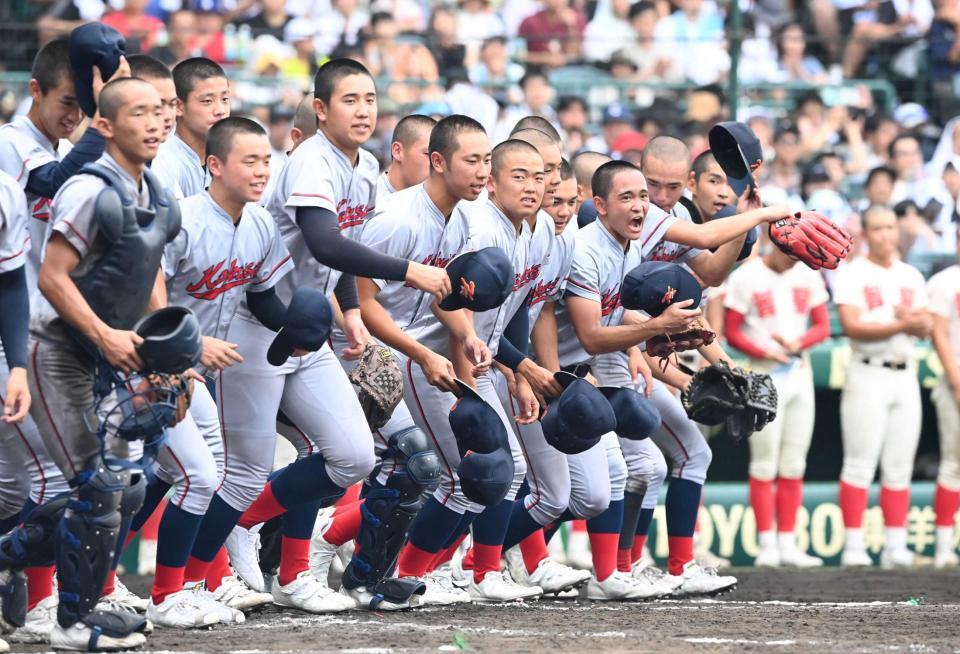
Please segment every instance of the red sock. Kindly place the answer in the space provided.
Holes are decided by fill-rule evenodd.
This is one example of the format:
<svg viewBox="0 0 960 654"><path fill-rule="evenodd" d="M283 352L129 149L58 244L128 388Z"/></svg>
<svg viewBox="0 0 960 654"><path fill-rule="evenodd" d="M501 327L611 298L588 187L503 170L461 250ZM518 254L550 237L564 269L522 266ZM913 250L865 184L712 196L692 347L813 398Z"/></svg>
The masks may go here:
<svg viewBox="0 0 960 654"><path fill-rule="evenodd" d="M885 527L900 528L906 527L907 517L910 504L910 492L909 488L903 489L892 489L885 487L881 487L880 502L884 517Z"/></svg>
<svg viewBox="0 0 960 654"><path fill-rule="evenodd" d="M157 563L156 567L153 585L151 594L154 604L158 605L169 595L178 592L183 589L184 583L184 575L185 571L184 567L168 567Z"/></svg>
<svg viewBox="0 0 960 654"><path fill-rule="evenodd" d="M466 538L467 534L462 534L454 544L449 547L439 551L431 562L428 571L431 572L440 566L450 561L459 547Z"/></svg>
<svg viewBox="0 0 960 654"><path fill-rule="evenodd" d="M53 594L53 579L55 572L55 566L50 566L27 567L25 572L27 579L28 611L34 608L37 604Z"/></svg>
<svg viewBox="0 0 960 654"><path fill-rule="evenodd" d="M773 483L771 480L762 480L750 477L749 482L749 495L750 503L754 511L757 531L762 532L771 531L773 528L774 516L774 506L775 502L774 498Z"/></svg>
<svg viewBox="0 0 960 654"><path fill-rule="evenodd" d="M520 549L528 574L536 570L541 561L549 557L543 529L537 529L519 543Z"/></svg>
<svg viewBox="0 0 960 654"><path fill-rule="evenodd" d="M868 500L868 489L855 486L842 481L841 480L839 492L839 501L842 512L845 527L848 528L858 529L862 527L863 516L867 506Z"/></svg>
<svg viewBox="0 0 960 654"><path fill-rule="evenodd" d="M960 490L952 490L940 484L937 483L934 498L934 507L937 527L953 527L955 523L955 516L960 505Z"/></svg>
<svg viewBox="0 0 960 654"><path fill-rule="evenodd" d="M224 577L230 577L233 573L229 563L229 557L225 547L221 547L218 551L214 559L210 564L205 578L207 589L214 592L221 584Z"/></svg>
<svg viewBox="0 0 960 654"><path fill-rule="evenodd" d="M684 565L694 560L693 552L694 548L692 536L668 536L669 555L668 558L668 570L671 575L682 575Z"/></svg>
<svg viewBox="0 0 960 654"><path fill-rule="evenodd" d="M647 537L646 535L635 535L635 536L631 550L631 566L642 558L644 545L645 545Z"/></svg>
<svg viewBox="0 0 960 654"><path fill-rule="evenodd" d="M428 552L419 548L408 541L401 551L398 563L398 576L405 577L409 576L416 577L423 577L432 561L436 556L437 552Z"/></svg>
<svg viewBox="0 0 960 654"><path fill-rule="evenodd" d="M598 581L603 581L613 573L616 568L619 538L619 534L615 533L594 533L590 532L589 537L592 553L595 575Z"/></svg>
<svg viewBox="0 0 960 654"><path fill-rule="evenodd" d="M467 570L473 570L475 566L474 560L475 556L473 545L466 551L461 563L462 569Z"/></svg>
<svg viewBox="0 0 960 654"><path fill-rule="evenodd" d="M502 545L488 545L475 543L472 549L473 553L473 575L475 583L480 583L484 578L488 572L499 571L502 551Z"/></svg>
<svg viewBox="0 0 960 654"><path fill-rule="evenodd" d="M163 499L158 505L152 514L142 526L139 532L142 539L156 541L158 537L158 529L166 504L167 500Z"/></svg>
<svg viewBox="0 0 960 654"><path fill-rule="evenodd" d="M122 551L125 551L134 538L136 537L138 532L134 531L131 529L128 533L126 537Z"/></svg>
<svg viewBox="0 0 960 654"><path fill-rule="evenodd" d="M345 493L335 504L336 509L338 510L342 507L348 507L360 500L360 495L363 485L362 483L358 483L346 489Z"/></svg>
<svg viewBox="0 0 960 654"><path fill-rule="evenodd" d="M626 573L630 573L632 569L632 548L619 548L617 554L617 570Z"/></svg>
<svg viewBox="0 0 960 654"><path fill-rule="evenodd" d="M213 562L203 561L193 556L190 556L186 565L184 575L184 583L195 583L204 581L207 577L207 574Z"/></svg>
<svg viewBox="0 0 960 654"><path fill-rule="evenodd" d="M359 533L362 517L360 502L356 502L342 510L340 513L335 513L332 521L323 536L327 542L338 546L355 539Z"/></svg>
<svg viewBox="0 0 960 654"><path fill-rule="evenodd" d="M584 532L587 531L586 522L585 520L574 520L571 527L572 531Z"/></svg>
<svg viewBox="0 0 960 654"><path fill-rule="evenodd" d="M779 477L777 484L777 493L776 498L778 531L785 533L793 533L795 529L797 514L802 503L803 483L802 479Z"/></svg>
<svg viewBox="0 0 960 654"><path fill-rule="evenodd" d="M101 594L101 598L114 592L115 588L116 576L116 570L110 570L107 574L103 587Z"/></svg>
<svg viewBox="0 0 960 654"><path fill-rule="evenodd" d="M281 585L286 585L295 580L300 573L308 569L310 539L296 539L283 536L281 543L281 557L278 576Z"/></svg>
<svg viewBox="0 0 960 654"><path fill-rule="evenodd" d="M241 517L238 524L244 528L249 529L257 524L263 523L287 511L277 500L273 494L272 485L269 481L266 486L259 496Z"/></svg>

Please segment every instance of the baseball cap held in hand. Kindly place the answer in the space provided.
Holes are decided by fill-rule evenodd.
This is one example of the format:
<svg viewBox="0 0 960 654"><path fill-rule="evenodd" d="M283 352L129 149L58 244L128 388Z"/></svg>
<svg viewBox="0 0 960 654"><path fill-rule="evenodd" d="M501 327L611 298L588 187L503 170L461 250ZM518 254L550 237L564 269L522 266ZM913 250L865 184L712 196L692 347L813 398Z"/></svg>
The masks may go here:
<svg viewBox="0 0 960 654"><path fill-rule="evenodd" d="M486 311L500 306L506 299L512 290L515 280L515 275L512 264L503 251L495 247L488 247L475 251L462 253L449 262L446 268L453 290L439 305L442 310L451 311L464 308L474 311Z"/></svg>
<svg viewBox="0 0 960 654"><path fill-rule="evenodd" d="M330 302L322 292L312 288L300 287L295 291L287 309L285 323L274 339L267 352L267 359L270 364L280 367L292 354L294 349L317 351L329 337L332 329L333 321L333 312Z"/></svg>
<svg viewBox="0 0 960 654"><path fill-rule="evenodd" d="M658 316L671 304L693 299L693 303L687 309L697 309L702 295L702 288L693 275L682 266L674 263L652 261L643 263L631 270L625 277L621 287L620 300L625 309L640 310L653 317Z"/></svg>
<svg viewBox="0 0 960 654"><path fill-rule="evenodd" d="M711 129L708 136L711 152L727 176L729 184L737 197L741 196L748 187L756 185L751 173L763 163L763 152L759 140L751 128L743 123L731 121L718 123Z"/></svg>

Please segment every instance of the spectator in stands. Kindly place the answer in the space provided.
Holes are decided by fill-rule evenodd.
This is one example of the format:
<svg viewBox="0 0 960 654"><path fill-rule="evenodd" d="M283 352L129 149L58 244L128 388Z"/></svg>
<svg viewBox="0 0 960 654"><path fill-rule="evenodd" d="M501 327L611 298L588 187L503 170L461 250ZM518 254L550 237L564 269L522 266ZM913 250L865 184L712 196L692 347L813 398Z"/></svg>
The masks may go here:
<svg viewBox="0 0 960 654"><path fill-rule="evenodd" d="M148 0L124 0L122 10L109 12L102 19L103 24L112 27L122 34L127 40L127 52L147 52L152 48L157 36L164 28L163 22L159 19L146 13Z"/></svg>
<svg viewBox="0 0 960 654"><path fill-rule="evenodd" d="M865 139L868 150L867 167L874 167L888 164L890 143L900 134L900 125L887 114L879 113L868 117L865 124Z"/></svg>
<svg viewBox="0 0 960 654"><path fill-rule="evenodd" d="M505 27L507 36L512 39L518 36L519 27L522 21L538 12L541 8L537 0L503 0L500 6L500 15Z"/></svg>
<svg viewBox="0 0 960 654"><path fill-rule="evenodd" d="M437 62L424 43L424 39L419 35L411 33L404 33L396 36L394 54L383 73L393 81L389 88L389 96L398 103L405 104L438 99L442 96L443 92L438 83L440 78Z"/></svg>
<svg viewBox="0 0 960 654"><path fill-rule="evenodd" d="M546 74L537 68L531 68L521 79L519 84L523 94L523 103L511 107L506 110L497 125L492 136L493 143L497 143L506 139L517 121L526 116L535 115L546 119L558 128L556 113L551 104L553 97L553 89Z"/></svg>
<svg viewBox="0 0 960 654"><path fill-rule="evenodd" d="M614 143L620 135L634 130L634 115L626 106L618 102L614 102L607 106L603 112L601 124L602 135L589 139L586 149L606 155L612 151Z"/></svg>
<svg viewBox="0 0 960 654"><path fill-rule="evenodd" d="M374 0L371 4L371 12L384 12L390 14L396 23L398 31L408 31L423 32L426 27L426 15L423 8L418 0Z"/></svg>
<svg viewBox="0 0 960 654"><path fill-rule="evenodd" d="M468 116L478 121L490 135L495 129L500 113L499 105L492 97L472 84L465 68L449 70L445 80L447 89L443 98L453 114L459 114Z"/></svg>
<svg viewBox="0 0 960 654"><path fill-rule="evenodd" d="M656 5L649 0L641 0L630 6L628 18L634 33L634 40L621 51L638 66L637 76L638 80L679 81L682 77L682 70L677 61L664 47L655 41L655 31L659 15Z"/></svg>
<svg viewBox="0 0 960 654"><path fill-rule="evenodd" d="M259 0L260 11L251 17L241 21L250 27L254 37L266 34L282 41L284 28L293 17L286 10L286 0Z"/></svg>
<svg viewBox="0 0 960 654"><path fill-rule="evenodd" d="M917 138L911 135L898 135L889 145L889 159L891 168L895 171L896 175L891 201L897 203L906 199L910 199L923 193L925 184L922 153Z"/></svg>
<svg viewBox="0 0 960 654"><path fill-rule="evenodd" d="M192 48L198 56L203 56L219 63L226 63L225 46L223 29L226 10L222 3L226 0L192 0L191 6L196 17L196 27L195 36L192 42Z"/></svg>
<svg viewBox="0 0 960 654"><path fill-rule="evenodd" d="M390 13L380 11L372 14L363 39L363 53L367 68L373 76L380 76L389 66L389 62L394 55L395 47L395 41L398 31L396 23L393 17Z"/></svg>
<svg viewBox="0 0 960 654"><path fill-rule="evenodd" d="M167 30L167 41L166 45L155 47L149 53L169 67L173 67L179 62L192 56L198 55L200 51L194 52L192 42L196 33L196 15L190 10L183 9L171 13L168 19Z"/></svg>
<svg viewBox="0 0 960 654"><path fill-rule="evenodd" d="M871 206L875 205L886 206L890 206L896 175L895 171L887 166L879 166L870 170L867 176L863 191L864 197L860 205L861 211L864 211Z"/></svg>
<svg viewBox="0 0 960 654"><path fill-rule="evenodd" d="M796 126L788 125L779 130L774 137L774 156L772 160L761 168L761 187L772 186L781 189L788 195L798 195L800 191L801 176L798 164L800 157L800 136Z"/></svg>
<svg viewBox="0 0 960 654"><path fill-rule="evenodd" d="M593 17L586 27L584 35L584 56L588 61L599 62L607 62L615 52L630 45L634 41L635 33L629 19L631 7L630 0L599 0Z"/></svg>
<svg viewBox="0 0 960 654"><path fill-rule="evenodd" d="M472 65L478 60L481 47L487 39L505 35L505 29L502 21L498 15L490 6L489 0L460 0L458 9L456 13L456 41L466 46L466 56L465 63Z"/></svg>
<svg viewBox="0 0 960 654"><path fill-rule="evenodd" d="M778 59L778 68L775 79L769 80L780 82L803 82L813 84L825 84L829 78L821 62L806 51L806 39L802 26L797 23L790 23L783 27L777 35L776 40Z"/></svg>
<svg viewBox="0 0 960 654"><path fill-rule="evenodd" d="M914 200L908 199L898 203L893 207L898 220L899 230L898 251L902 260L908 261L911 255L939 250L939 235L935 232L917 204Z"/></svg>
<svg viewBox="0 0 960 654"><path fill-rule="evenodd" d="M37 22L40 44L44 44L54 38L67 34L76 27L87 22L100 20L108 8L107 4L101 0L56 0Z"/></svg>
<svg viewBox="0 0 960 654"><path fill-rule="evenodd" d="M318 32L316 39L316 49L320 55L329 55L341 45L357 46L360 31L366 26L369 20L369 15L359 5L358 0L331 0L332 11L326 12L317 20Z"/></svg>
<svg viewBox="0 0 960 654"><path fill-rule="evenodd" d="M899 44L922 37L930 28L934 15L933 7L930 0L915 0L895 2L881 2L877 0L869 0L863 9L856 11L853 16L854 26L846 45L843 57L843 75L847 79L856 78L865 57L877 43L897 39ZM884 44L884 54L889 55L895 50L888 44Z"/></svg>
<svg viewBox="0 0 960 654"><path fill-rule="evenodd" d="M583 130L588 127L589 117L589 109L585 100L578 96L561 96L557 103L557 121L564 132L568 132L571 130Z"/></svg>
<svg viewBox="0 0 960 654"><path fill-rule="evenodd" d="M729 56L724 45L724 27L722 18L714 3L703 0L678 0L678 10L660 20L655 29L655 41L665 48L670 48L675 59L679 59L686 78L700 85L715 83L729 71Z"/></svg>
<svg viewBox="0 0 960 654"><path fill-rule="evenodd" d="M544 0L544 9L523 20L517 34L526 40L527 48L527 62L552 68L560 67L576 61L581 57L586 20L582 13L570 5L570 0Z"/></svg>
<svg viewBox="0 0 960 654"><path fill-rule="evenodd" d="M270 172L272 177L279 175L287 159L287 152L291 150L293 145L290 135L294 117L294 110L287 105L281 103L270 106L267 131L271 149Z"/></svg>
<svg viewBox="0 0 960 654"><path fill-rule="evenodd" d="M943 106L940 110L947 109L956 110L957 102L954 90L960 67L960 0L941 0L938 4L936 15L927 36L928 48L928 74L934 91ZM945 113L941 118L951 114Z"/></svg>
<svg viewBox="0 0 960 654"><path fill-rule="evenodd" d="M457 23L455 14L449 9L443 6L438 6L430 17L427 38L427 46L441 75L452 69L458 69L466 66L466 47L457 41Z"/></svg>
<svg viewBox="0 0 960 654"><path fill-rule="evenodd" d="M470 79L474 84L485 86L511 85L519 82L525 72L523 66L510 60L506 38L502 36L494 36L484 41L479 54L479 62L470 68Z"/></svg>
<svg viewBox="0 0 960 654"><path fill-rule="evenodd" d="M319 67L318 56L315 45L318 31L316 22L307 18L295 18L287 23L284 29L283 40L294 48L295 57L284 62L283 70L284 76L290 79L298 80L301 84L310 83Z"/></svg>

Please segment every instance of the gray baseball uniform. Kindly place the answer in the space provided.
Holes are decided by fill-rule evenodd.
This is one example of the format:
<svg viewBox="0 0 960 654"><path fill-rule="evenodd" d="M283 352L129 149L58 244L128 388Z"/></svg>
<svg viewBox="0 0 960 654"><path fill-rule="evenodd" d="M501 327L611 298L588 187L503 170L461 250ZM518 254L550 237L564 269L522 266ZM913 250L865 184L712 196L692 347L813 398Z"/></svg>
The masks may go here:
<svg viewBox="0 0 960 654"><path fill-rule="evenodd" d="M172 191L177 199L186 198L201 192L209 185L210 178L203 161L176 133L171 133L165 142L160 145L157 155L151 164L151 169L166 187Z"/></svg>

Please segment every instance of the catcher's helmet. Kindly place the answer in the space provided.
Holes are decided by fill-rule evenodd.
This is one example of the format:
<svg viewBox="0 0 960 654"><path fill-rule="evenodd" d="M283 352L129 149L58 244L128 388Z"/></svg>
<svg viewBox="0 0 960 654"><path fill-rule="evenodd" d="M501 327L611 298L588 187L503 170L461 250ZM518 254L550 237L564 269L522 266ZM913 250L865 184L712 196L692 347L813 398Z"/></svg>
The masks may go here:
<svg viewBox="0 0 960 654"><path fill-rule="evenodd" d="M196 365L200 360L202 349L201 329L197 318L189 308L170 306L149 314L136 323L133 329L143 339L143 343L136 348L145 365L144 371L178 374Z"/></svg>
<svg viewBox="0 0 960 654"><path fill-rule="evenodd" d="M69 39L69 59L73 71L76 97L81 108L88 117L93 117L97 110L97 106L93 96L93 66L100 68L101 77L105 82L115 73L125 52L126 44L124 37L115 29L97 22L79 26L71 32Z"/></svg>

